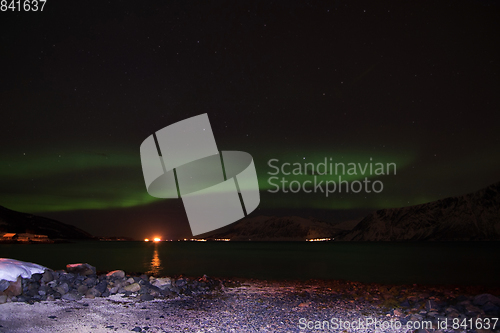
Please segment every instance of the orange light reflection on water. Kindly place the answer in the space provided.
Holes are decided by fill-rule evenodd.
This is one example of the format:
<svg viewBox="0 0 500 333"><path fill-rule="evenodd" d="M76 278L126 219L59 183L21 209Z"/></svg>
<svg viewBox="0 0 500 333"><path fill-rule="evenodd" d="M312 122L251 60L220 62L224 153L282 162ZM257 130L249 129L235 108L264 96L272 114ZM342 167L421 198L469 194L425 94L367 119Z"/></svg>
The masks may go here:
<svg viewBox="0 0 500 333"><path fill-rule="evenodd" d="M159 276L161 269L161 261L160 259L158 250L156 244L155 247L149 270L146 274L155 276Z"/></svg>

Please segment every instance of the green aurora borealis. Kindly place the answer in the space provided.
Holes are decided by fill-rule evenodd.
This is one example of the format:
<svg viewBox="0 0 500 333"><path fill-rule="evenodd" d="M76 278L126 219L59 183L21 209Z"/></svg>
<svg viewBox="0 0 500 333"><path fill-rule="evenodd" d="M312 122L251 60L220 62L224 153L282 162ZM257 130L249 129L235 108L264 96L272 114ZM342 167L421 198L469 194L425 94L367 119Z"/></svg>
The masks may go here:
<svg viewBox="0 0 500 333"><path fill-rule="evenodd" d="M406 195L400 194L401 184L419 183L418 188L431 188L436 177L444 177L445 164L434 166L433 173L427 173L426 178L432 181L425 185L425 179L413 179L414 174L412 166L419 165L418 157L413 153L374 154L357 149L347 149L337 152L325 150L314 152L300 151L294 152L278 150L259 155L258 151L253 153L255 159L262 199L260 208L274 208L303 207L321 209L348 209L363 208L376 209L412 205L432 201L452 194L444 192L440 195L419 195L420 190ZM140 206L163 200L152 197L147 193L144 184L138 151L115 150L108 153L97 153L90 151L77 154L72 152L58 154L56 149L47 152L39 151L18 153L4 156L0 174L3 179L3 192L0 197L0 202L11 209L28 212L41 212L120 208ZM326 156L331 164L339 162L346 163L396 163L398 174L382 176L366 175L371 180L381 180L384 184L384 191L380 193L336 193L327 198L323 193L267 193L274 188L269 182L270 177L284 177L288 181L298 181L302 183L313 178L311 174L293 175L294 163L312 163L316 165L324 162ZM268 166L270 159L278 159L272 163L280 167L282 163L291 163L288 169L290 175L275 174L275 169ZM467 174L469 165L464 161L454 167L457 184L461 175ZM349 181L365 179L361 173L357 175L342 175L342 179ZM491 163L483 166L485 171L500 167L498 161L487 159ZM335 180L339 178L334 175L317 175L318 181Z"/></svg>

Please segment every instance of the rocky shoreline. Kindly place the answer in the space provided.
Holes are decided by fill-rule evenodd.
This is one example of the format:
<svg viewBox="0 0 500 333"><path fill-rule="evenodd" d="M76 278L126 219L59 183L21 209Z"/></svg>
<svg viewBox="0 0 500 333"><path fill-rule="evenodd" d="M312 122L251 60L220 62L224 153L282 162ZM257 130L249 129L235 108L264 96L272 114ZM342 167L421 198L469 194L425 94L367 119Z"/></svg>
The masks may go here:
<svg viewBox="0 0 500 333"><path fill-rule="evenodd" d="M142 275L129 275L120 270L99 274L89 264L72 264L63 271L46 270L41 274L34 274L29 278L20 278L13 282L0 280L0 332L18 332L5 327L13 324L18 316L32 316L28 307L36 306L37 311L50 310L47 314L37 319L44 325L54 325L68 316L77 309L88 309L89 314L100 311L104 304L109 311L110 304L116 305L116 316L133 311L129 316L137 323L143 321L145 326L123 322L121 326L104 319L102 332L121 331L151 332L178 331L174 327L216 328L216 331L253 332L267 331L290 332L318 331L316 324L323 327L320 331L332 330L333 318L346 322L365 318L401 324L401 327L377 330L387 332L435 332L500 332L500 323L493 320L500 317L500 302L498 289L485 289L480 287L418 286L367 284L348 281L268 281L256 280L236 281L215 279L205 276L199 278L181 277L157 277ZM243 325L252 315L262 317L258 329L228 329L236 325ZM157 330L150 329L151 322L138 315L146 308L157 314L155 323ZM426 329L409 330L404 328L410 323L427 324ZM188 313L189 317L182 317L177 311ZM61 313L62 307L71 313ZM331 326L324 329L325 321ZM139 308L132 304L145 304ZM367 328L365 332L378 332ZM220 320L226 328L220 328ZM73 319L82 323L81 319ZM122 304L129 304L124 308Z"/></svg>
<svg viewBox="0 0 500 333"><path fill-rule="evenodd" d="M88 264L68 264L66 270L54 271L47 268L43 274L34 274L29 278L18 277L17 281L12 282L0 279L0 304L8 302L26 302L31 303L41 301L53 301L59 299L74 301L84 298L106 297L116 294L121 294L126 297L134 297L142 301L148 301L158 298L169 298L181 295L197 295L220 291L223 286L221 280L210 278L206 276L196 279L180 277L176 278L165 277L157 278L144 274L137 276L128 275L122 270L111 271L106 274L97 274L95 267Z"/></svg>

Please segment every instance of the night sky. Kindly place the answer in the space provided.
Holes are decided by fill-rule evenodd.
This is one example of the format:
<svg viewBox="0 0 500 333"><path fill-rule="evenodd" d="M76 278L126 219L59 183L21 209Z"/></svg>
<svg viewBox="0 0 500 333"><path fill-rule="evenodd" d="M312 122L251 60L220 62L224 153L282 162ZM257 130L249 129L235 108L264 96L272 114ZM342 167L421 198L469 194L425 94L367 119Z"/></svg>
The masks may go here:
<svg viewBox="0 0 500 333"><path fill-rule="evenodd" d="M255 2L231 1L209 2L169 1L47 1L43 12L0 12L0 143L0 206L54 218L100 236L161 237L165 238L190 237L190 228L180 199L156 199L147 193L142 172L139 148L143 140L159 129L192 116L208 113L219 150L238 150L250 153L255 160L261 193L260 207L250 215L296 215L334 221L357 219L376 209L408 206L475 191L500 180L499 6L492 1L474 1L394 4L303 1ZM268 161L321 163L325 157L339 163L396 162L398 174L370 178L383 180L384 190L380 193L337 193L328 197L320 193L270 193Z"/></svg>

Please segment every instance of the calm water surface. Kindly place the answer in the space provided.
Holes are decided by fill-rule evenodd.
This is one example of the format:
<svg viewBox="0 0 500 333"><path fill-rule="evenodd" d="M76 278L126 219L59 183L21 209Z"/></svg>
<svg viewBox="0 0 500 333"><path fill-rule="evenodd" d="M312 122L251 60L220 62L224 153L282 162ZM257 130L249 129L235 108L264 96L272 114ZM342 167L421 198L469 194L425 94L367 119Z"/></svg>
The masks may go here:
<svg viewBox="0 0 500 333"><path fill-rule="evenodd" d="M0 244L0 257L12 258L36 263L55 269L64 269L67 263L86 262L96 267L100 271L120 269L130 272L142 272L162 276L180 275L197 276L205 274L218 277L230 277L269 279L345 279L364 282L395 283L485 285L498 286L500 279L500 242L481 243L445 242L431 243L368 243L346 242L166 242L156 243L134 242L80 242L67 244Z"/></svg>

